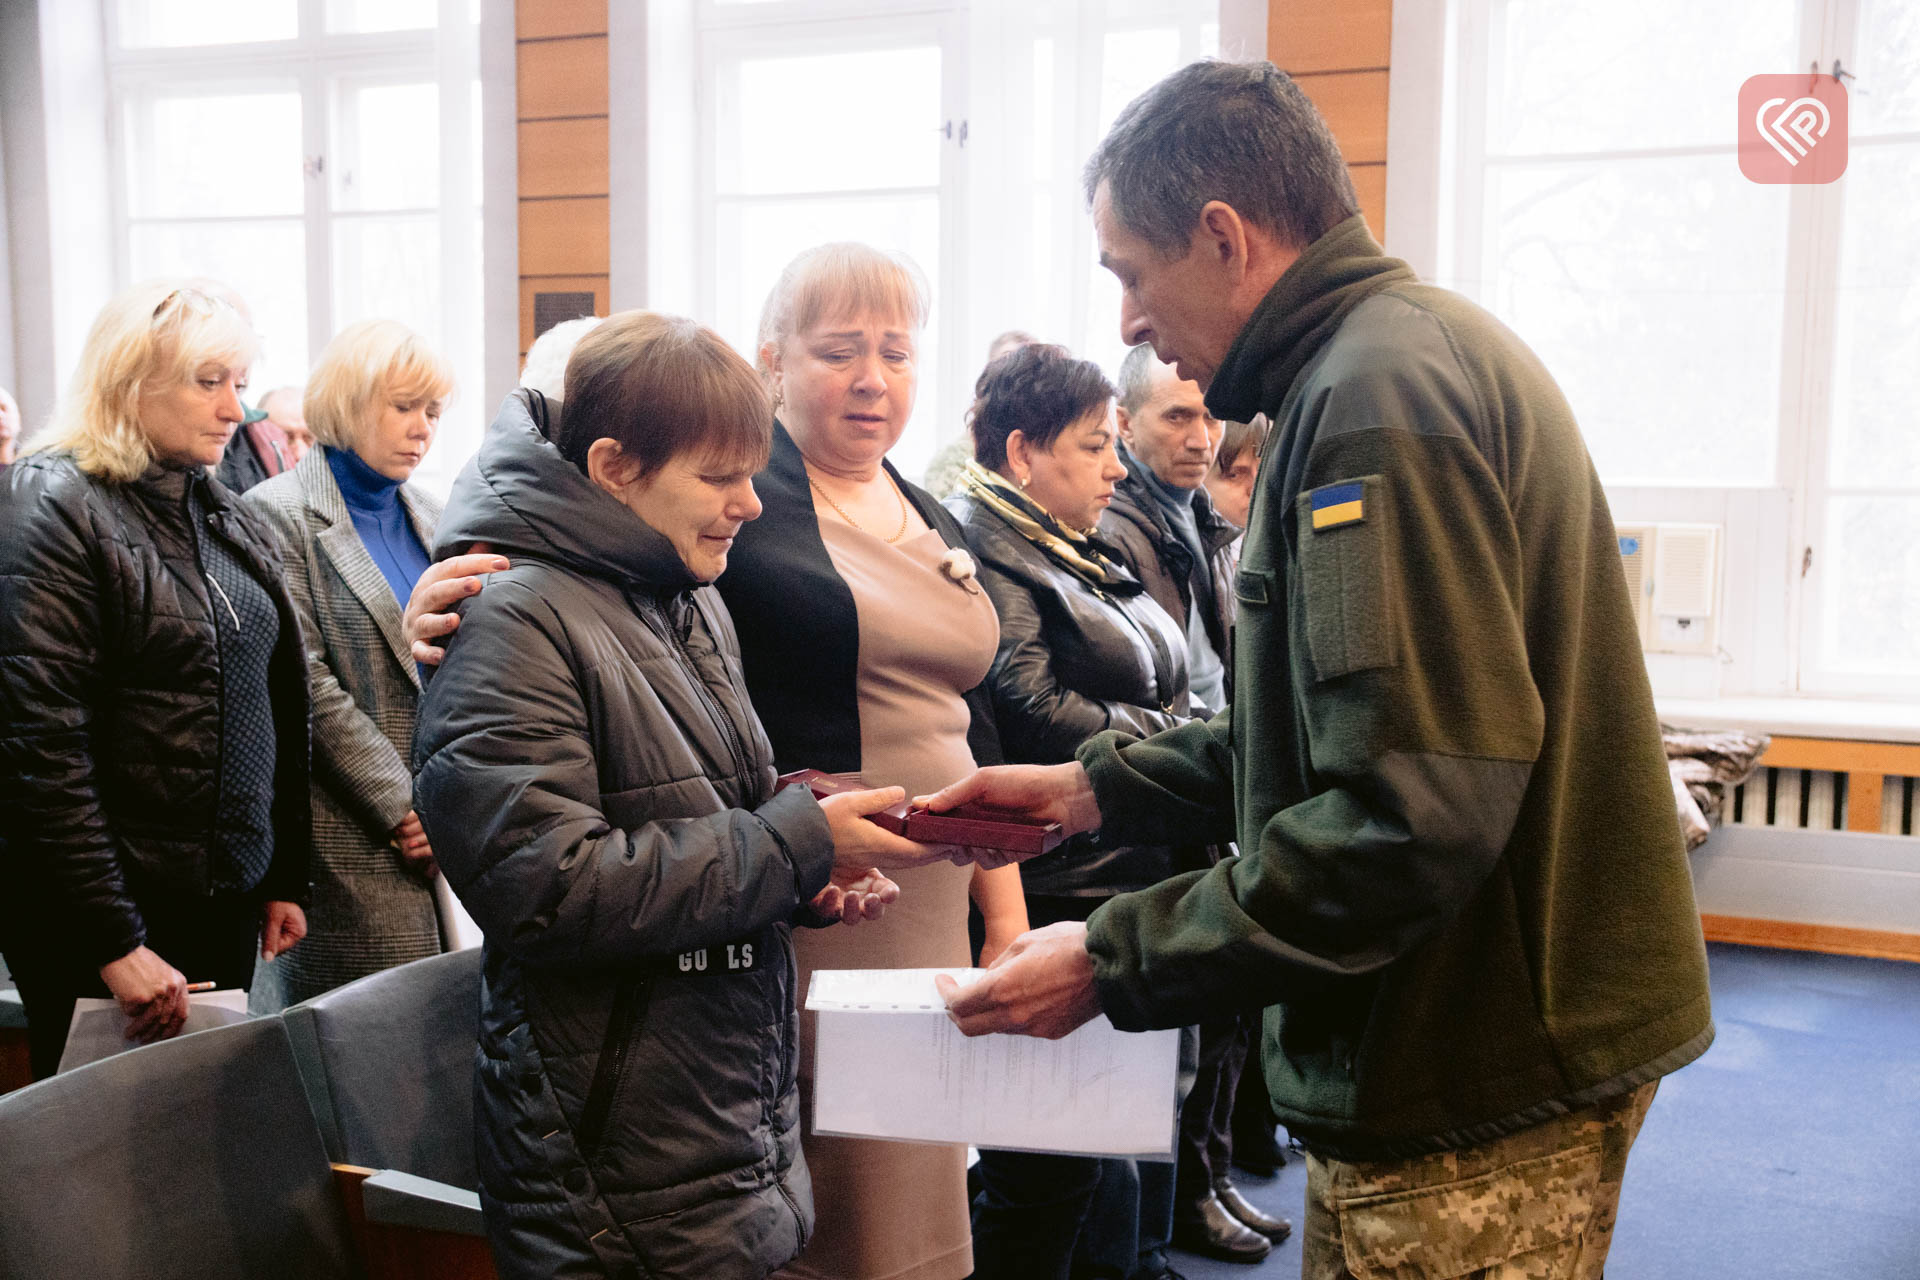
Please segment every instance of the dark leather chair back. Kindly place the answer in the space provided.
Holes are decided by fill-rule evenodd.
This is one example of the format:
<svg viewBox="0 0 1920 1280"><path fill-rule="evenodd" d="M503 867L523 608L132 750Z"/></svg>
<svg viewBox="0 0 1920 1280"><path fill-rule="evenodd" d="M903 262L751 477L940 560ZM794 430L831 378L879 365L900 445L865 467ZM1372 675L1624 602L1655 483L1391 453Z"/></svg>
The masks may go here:
<svg viewBox="0 0 1920 1280"><path fill-rule="evenodd" d="M390 1169L475 1191L472 1095L480 997L481 953L477 948L435 956L378 973L284 1010L283 1016L330 1160L377 1169Z"/></svg>
<svg viewBox="0 0 1920 1280"><path fill-rule="evenodd" d="M192 1034L103 1060L0 1097L0 1280L198 1280L220 1276L305 1280L360 1275L344 1215L282 1023L261 1019Z"/></svg>

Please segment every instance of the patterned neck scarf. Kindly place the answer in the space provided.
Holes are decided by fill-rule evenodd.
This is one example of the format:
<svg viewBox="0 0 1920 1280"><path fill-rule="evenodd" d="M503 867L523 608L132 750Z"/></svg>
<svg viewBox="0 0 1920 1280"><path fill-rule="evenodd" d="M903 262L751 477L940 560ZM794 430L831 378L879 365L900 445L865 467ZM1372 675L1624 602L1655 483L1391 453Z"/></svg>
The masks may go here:
<svg viewBox="0 0 1920 1280"><path fill-rule="evenodd" d="M1072 531L1005 478L970 459L963 465L962 492L999 516L1047 556L1095 588L1130 595L1140 587L1130 573L1112 558L1109 549L1086 532Z"/></svg>

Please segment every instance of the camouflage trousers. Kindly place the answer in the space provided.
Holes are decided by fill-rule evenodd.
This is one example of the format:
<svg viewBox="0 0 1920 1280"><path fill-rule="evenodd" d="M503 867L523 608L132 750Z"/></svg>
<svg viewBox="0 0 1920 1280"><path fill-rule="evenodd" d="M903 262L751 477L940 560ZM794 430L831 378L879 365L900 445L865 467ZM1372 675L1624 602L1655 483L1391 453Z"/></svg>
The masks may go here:
<svg viewBox="0 0 1920 1280"><path fill-rule="evenodd" d="M1611 1241L1626 1160L1657 1088L1656 1081L1631 1092L1479 1146L1403 1160L1353 1163L1309 1156L1302 1271L1305 1280L1600 1280Z"/></svg>

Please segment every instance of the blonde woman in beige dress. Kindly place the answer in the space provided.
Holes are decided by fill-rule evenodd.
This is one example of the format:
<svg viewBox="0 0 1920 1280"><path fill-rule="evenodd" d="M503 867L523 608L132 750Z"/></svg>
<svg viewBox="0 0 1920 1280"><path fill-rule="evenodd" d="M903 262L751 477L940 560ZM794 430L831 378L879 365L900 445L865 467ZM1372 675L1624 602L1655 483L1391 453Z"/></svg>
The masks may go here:
<svg viewBox="0 0 1920 1280"><path fill-rule="evenodd" d="M928 310L924 287L912 266L861 244L834 244L811 250L790 264L765 305L759 357L778 409L771 459L755 480L764 514L741 532L719 587L738 625L748 688L783 769L806 766L861 774L871 782L924 793L999 755L983 681L997 650L998 623L988 598L964 571L964 539L945 508L886 464L914 406L918 339ZM973 1271L964 1147L830 1138L811 1133L811 1018L803 1013L801 1085L818 1223L813 1241L783 1275L842 1280L957 1280ZM978 903L986 923L986 960L1027 927L1017 866L988 871L943 864L897 874L901 895L886 917L857 931L803 931L796 938L802 990L815 969L963 966L969 963L968 900Z"/></svg>

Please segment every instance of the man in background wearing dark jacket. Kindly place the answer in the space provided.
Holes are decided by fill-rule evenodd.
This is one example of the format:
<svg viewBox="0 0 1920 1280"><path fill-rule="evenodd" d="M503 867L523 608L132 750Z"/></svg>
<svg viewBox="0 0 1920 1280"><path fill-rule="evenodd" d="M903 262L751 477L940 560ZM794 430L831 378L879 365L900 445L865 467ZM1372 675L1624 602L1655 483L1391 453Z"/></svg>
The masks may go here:
<svg viewBox="0 0 1920 1280"><path fill-rule="evenodd" d="M303 418L299 387L275 388L261 397L256 408L247 408L241 424L228 443L215 473L232 492L242 493L296 465L313 441Z"/></svg>
<svg viewBox="0 0 1920 1280"><path fill-rule="evenodd" d="M1309 1151L1302 1272L1309 1279L1502 1273L1600 1280L1629 1152L1659 1080L1704 1053L1712 1038L1704 946L1644 662L1605 497L1563 394L1521 339L1469 300L1421 282L1369 235L1338 147L1299 87L1270 64L1196 63L1175 72L1124 110L1087 169L1101 259L1121 282L1123 338L1150 344L1229 421L1265 411L1272 424L1240 556L1230 712L1140 740L1098 734L1070 765L988 769L932 798L936 810L974 797L1119 839L1237 839L1241 857L1108 901L1089 919L1023 935L966 991L941 984L961 1029L1060 1036L1103 1011L1121 1029L1186 1025L1253 1002L1266 1005L1262 1064L1279 1117ZM1607 744L1608 768L1590 766L1595 743Z"/></svg>
<svg viewBox="0 0 1920 1280"><path fill-rule="evenodd" d="M1116 424L1123 446L1119 453L1127 471L1102 522L1102 533L1114 542L1155 601L1188 631L1191 693L1196 706L1215 714L1227 705L1228 674L1225 665L1232 619L1231 570L1227 549L1241 532L1218 515L1203 484L1223 436L1224 424L1207 410L1202 389L1157 359L1148 343L1131 349L1119 372Z"/></svg>
<svg viewBox="0 0 1920 1280"><path fill-rule="evenodd" d="M1204 487L1225 427L1207 408L1201 387L1181 378L1143 343L1130 350L1119 371L1116 423L1122 442L1120 457L1127 470L1101 523L1101 530L1152 597L1187 633L1193 709L1212 716L1227 706L1226 642L1232 623L1232 577L1228 549L1240 531L1216 514ZM1176 1149L1173 1242L1185 1249L1230 1261L1257 1261L1291 1232L1291 1224L1253 1206L1230 1181L1233 1105L1249 1042L1250 1011L1234 1011L1201 1023L1196 1084L1183 1104ZM1165 1174L1166 1165L1142 1169L1143 1198L1150 1181Z"/></svg>

